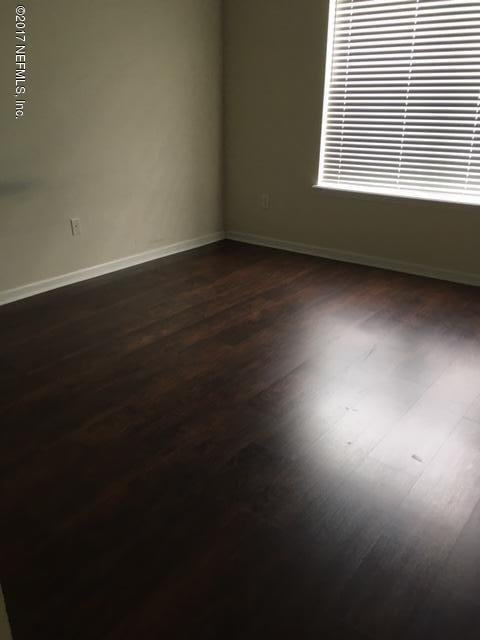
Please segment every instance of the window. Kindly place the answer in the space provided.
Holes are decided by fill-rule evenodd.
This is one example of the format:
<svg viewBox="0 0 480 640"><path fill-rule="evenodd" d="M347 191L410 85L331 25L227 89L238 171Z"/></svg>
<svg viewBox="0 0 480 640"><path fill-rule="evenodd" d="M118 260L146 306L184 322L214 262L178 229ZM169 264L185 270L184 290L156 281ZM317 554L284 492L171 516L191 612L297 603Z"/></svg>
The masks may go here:
<svg viewBox="0 0 480 640"><path fill-rule="evenodd" d="M330 12L319 180L319 187L476 204L480 204L480 0L330 0Z"/></svg>

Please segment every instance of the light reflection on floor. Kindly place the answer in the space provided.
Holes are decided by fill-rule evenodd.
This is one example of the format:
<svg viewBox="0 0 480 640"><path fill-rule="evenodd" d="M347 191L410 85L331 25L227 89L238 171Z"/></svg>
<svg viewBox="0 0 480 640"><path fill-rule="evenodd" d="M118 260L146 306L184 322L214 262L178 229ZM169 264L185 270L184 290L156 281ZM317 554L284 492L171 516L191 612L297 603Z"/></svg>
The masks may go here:
<svg viewBox="0 0 480 640"><path fill-rule="evenodd" d="M389 471L406 474L413 484L399 505L394 494L390 503L388 490L384 495L383 510L401 518L402 509L421 509L424 516L454 527L473 506L471 502L480 498L480 348L475 340L464 339L459 356L459 339L452 340L447 328L440 323L437 331L424 332L414 325L411 332L391 329L391 322L383 328L365 329L361 325L344 330L347 321L340 326L340 338L330 337L300 371L294 384L285 391L284 404L288 409L296 437L288 445L294 447L290 456L308 469L305 485L314 482L317 468L337 470L339 479L357 489L363 485L368 465L376 465L376 478L379 464ZM372 487L366 482L364 494L372 493Z"/></svg>

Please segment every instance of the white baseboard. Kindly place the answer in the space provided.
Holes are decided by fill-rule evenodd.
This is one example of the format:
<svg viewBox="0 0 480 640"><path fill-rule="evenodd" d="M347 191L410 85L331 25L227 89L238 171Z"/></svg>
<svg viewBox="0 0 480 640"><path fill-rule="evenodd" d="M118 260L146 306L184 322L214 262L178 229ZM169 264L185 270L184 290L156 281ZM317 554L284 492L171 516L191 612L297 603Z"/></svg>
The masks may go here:
<svg viewBox="0 0 480 640"><path fill-rule="evenodd" d="M476 286L480 286L480 275L437 268L419 264L409 263L393 259L372 256L300 243L285 241L278 239L233 231L229 231L225 233L225 238L249 244L257 245L325 258L343 262L352 263L426 277L458 283Z"/></svg>
<svg viewBox="0 0 480 640"><path fill-rule="evenodd" d="M464 284L476 286L480 286L480 275L437 268L395 260L299 243L286 241L274 238L239 232L231 231L225 233L219 232L160 247L141 253L58 276L0 292L0 306L44 292L93 278L174 254L190 250L216 242L225 238L241 242L346 262Z"/></svg>
<svg viewBox="0 0 480 640"><path fill-rule="evenodd" d="M225 237L223 232L218 232L169 245L163 246L141 253L83 269L8 290L0 291L0 305L2 305L54 289L110 273L170 255L186 251L210 244L221 240Z"/></svg>

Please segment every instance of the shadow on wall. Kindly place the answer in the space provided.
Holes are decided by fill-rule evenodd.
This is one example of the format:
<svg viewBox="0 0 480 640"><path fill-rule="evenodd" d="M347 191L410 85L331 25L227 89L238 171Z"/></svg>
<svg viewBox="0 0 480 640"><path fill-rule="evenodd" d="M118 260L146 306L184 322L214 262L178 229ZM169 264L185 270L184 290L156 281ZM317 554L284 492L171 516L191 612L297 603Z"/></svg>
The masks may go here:
<svg viewBox="0 0 480 640"><path fill-rule="evenodd" d="M29 192L34 189L36 185L34 181L9 181L5 182L0 182L0 197L9 197L18 195L24 193Z"/></svg>

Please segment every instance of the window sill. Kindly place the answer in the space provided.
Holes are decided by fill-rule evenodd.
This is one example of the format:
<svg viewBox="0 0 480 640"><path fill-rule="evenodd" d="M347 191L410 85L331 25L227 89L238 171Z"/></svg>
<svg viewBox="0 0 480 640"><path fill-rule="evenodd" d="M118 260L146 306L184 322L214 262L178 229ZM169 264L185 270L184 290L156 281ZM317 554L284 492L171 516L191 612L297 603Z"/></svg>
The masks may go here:
<svg viewBox="0 0 480 640"><path fill-rule="evenodd" d="M474 196L451 193L432 192L411 190L400 190L378 187L365 187L361 185L348 184L348 183L337 184L329 182L321 181L312 186L317 189L326 189L330 191L338 191L357 194L367 194L377 196L385 196L391 198L397 198L418 200L443 203L449 203L476 206L480 205L480 196Z"/></svg>

